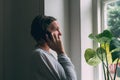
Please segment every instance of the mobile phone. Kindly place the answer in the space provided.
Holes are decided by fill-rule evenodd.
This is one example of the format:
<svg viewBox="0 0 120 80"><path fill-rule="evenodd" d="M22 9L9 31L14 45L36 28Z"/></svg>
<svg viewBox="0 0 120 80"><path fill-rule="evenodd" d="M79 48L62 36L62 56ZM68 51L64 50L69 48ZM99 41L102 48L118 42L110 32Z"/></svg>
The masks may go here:
<svg viewBox="0 0 120 80"><path fill-rule="evenodd" d="M48 31L47 30L45 35L48 35L48 38L51 39L52 37L51 32ZM47 42L46 36L45 39Z"/></svg>

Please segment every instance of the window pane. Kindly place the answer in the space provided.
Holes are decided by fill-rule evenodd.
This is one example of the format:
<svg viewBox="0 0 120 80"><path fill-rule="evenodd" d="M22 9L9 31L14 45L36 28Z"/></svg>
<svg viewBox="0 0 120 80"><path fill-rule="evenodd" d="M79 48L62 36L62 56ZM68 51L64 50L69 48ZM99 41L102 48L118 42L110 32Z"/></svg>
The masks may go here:
<svg viewBox="0 0 120 80"><path fill-rule="evenodd" d="M114 36L118 38L120 38L120 0L116 0L112 1L109 1L105 3L104 10L104 27L110 29ZM114 76L116 65L117 64L110 64L109 66L110 72L112 75L113 76ZM120 62L117 69L117 79L115 80L120 80Z"/></svg>
<svg viewBox="0 0 120 80"><path fill-rule="evenodd" d="M105 27L109 28L114 34L114 36L119 37L120 35L119 36L120 32L120 0L116 0L111 2L106 3L105 10Z"/></svg>

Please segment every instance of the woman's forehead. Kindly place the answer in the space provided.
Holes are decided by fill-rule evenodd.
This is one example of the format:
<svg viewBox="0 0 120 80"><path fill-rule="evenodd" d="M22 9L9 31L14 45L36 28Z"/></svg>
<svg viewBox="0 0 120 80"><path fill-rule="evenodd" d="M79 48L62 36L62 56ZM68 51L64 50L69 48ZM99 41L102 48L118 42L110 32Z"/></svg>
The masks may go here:
<svg viewBox="0 0 120 80"><path fill-rule="evenodd" d="M53 21L49 26L50 27L54 27L59 28L59 23L57 21Z"/></svg>

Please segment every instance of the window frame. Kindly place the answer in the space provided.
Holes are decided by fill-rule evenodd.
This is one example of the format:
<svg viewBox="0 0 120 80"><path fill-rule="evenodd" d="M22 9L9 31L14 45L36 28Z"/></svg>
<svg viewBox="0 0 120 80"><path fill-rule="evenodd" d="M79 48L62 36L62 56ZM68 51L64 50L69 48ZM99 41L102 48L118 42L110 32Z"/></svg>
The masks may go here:
<svg viewBox="0 0 120 80"><path fill-rule="evenodd" d="M96 34L100 33L103 29L102 24L103 26L102 18L104 17L101 17L103 12L102 10L102 6L100 5L102 5L102 1L100 0L93 0L93 33ZM97 65L99 66L94 67L94 76L95 74L94 80L97 80L95 79L100 80L104 80L103 77L103 75L102 64ZM98 45L99 44L93 41L93 48L96 48Z"/></svg>

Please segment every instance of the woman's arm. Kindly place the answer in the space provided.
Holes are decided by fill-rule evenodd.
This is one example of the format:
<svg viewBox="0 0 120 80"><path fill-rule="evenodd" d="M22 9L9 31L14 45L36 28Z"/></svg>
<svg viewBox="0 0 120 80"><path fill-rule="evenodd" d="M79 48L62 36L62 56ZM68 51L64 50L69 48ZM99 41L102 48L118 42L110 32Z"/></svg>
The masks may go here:
<svg viewBox="0 0 120 80"><path fill-rule="evenodd" d="M59 54L58 56L58 60L59 62L62 66L63 67L66 74L67 80L77 80L76 72L75 71L74 66L71 61L69 57L67 55L63 54Z"/></svg>

